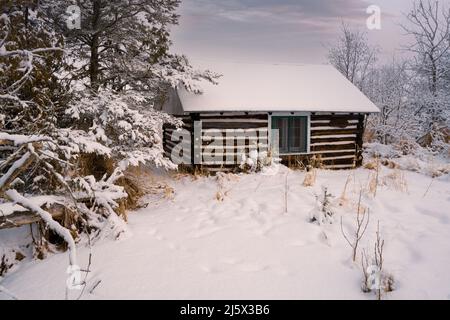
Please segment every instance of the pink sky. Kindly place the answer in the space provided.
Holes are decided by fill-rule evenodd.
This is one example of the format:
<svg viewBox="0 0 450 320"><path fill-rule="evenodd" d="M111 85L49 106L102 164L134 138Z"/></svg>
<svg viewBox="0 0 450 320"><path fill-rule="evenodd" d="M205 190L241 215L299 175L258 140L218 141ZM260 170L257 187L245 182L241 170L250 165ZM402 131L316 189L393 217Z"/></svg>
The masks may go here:
<svg viewBox="0 0 450 320"><path fill-rule="evenodd" d="M345 21L356 27L366 30L371 44L380 46L382 52L380 59L387 62L394 55L398 57L406 53L401 48L410 41L399 24L405 21L404 14L411 9L413 0L276 0L184 0L178 12L181 14L180 25L174 28L172 37L175 51L187 54L194 62L235 61L275 63L326 63L327 46L334 41L338 34L341 21ZM369 15L365 11L369 5L378 5L381 10L382 29L370 31L366 27L366 21ZM450 0L440 0L441 4L450 5Z"/></svg>

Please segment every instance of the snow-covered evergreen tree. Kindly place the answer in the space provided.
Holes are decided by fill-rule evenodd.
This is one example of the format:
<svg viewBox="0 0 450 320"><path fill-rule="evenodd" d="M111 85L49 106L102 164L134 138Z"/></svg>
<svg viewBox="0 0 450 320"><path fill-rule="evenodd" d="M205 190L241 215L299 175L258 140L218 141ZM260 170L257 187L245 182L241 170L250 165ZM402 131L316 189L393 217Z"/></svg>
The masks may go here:
<svg viewBox="0 0 450 320"><path fill-rule="evenodd" d="M169 87L184 85L188 90L201 91L196 83L201 79L215 80L216 76L213 72L195 70L184 56L169 54L168 26L176 22L174 11L179 1L171 0L126 1L61 1L45 0L37 2L24 0L15 2L0 0L2 11L0 19L0 144L2 150L0 188L0 202L13 201L38 215L57 231L62 231L50 219L52 215L39 209L44 203L35 201L37 196L44 196L48 203L55 204L69 216L68 223L74 235L81 231L91 233L96 230L101 230L107 222L118 235L122 229L116 215L124 211L120 204L128 197L124 187L123 174L127 167L149 162L167 169L176 168L171 161L163 157L161 127L164 122L179 124L177 120L155 109L154 105ZM84 13L83 17L90 27L82 31L64 30L59 23L67 16L58 14L72 4L80 5ZM88 159L96 159L94 166ZM65 238L67 234L59 234Z"/></svg>

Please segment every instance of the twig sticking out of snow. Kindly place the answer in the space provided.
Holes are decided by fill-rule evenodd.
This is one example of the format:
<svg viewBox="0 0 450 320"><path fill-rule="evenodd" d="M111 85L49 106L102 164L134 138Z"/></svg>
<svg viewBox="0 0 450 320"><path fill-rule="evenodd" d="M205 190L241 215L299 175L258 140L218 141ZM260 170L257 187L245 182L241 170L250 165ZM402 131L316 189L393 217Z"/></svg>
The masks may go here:
<svg viewBox="0 0 450 320"><path fill-rule="evenodd" d="M288 180L289 170L286 174L285 179L285 191L284 195L285 203L285 213L289 212L288 211L288 193L289 189Z"/></svg>
<svg viewBox="0 0 450 320"><path fill-rule="evenodd" d="M369 259L364 249L361 255L361 262L363 274L363 284L362 288L363 292L375 292L378 300L382 300L382 294L388 292L395 290L395 284L394 277L390 274L384 271L384 247L385 241L382 239L380 231L380 224L378 220L376 235L376 241L374 245L374 254L371 259Z"/></svg>
<svg viewBox="0 0 450 320"><path fill-rule="evenodd" d="M423 196L423 198L426 197L426 196L428 193L434 181L434 178L432 178L430 183L427 188Z"/></svg>
<svg viewBox="0 0 450 320"><path fill-rule="evenodd" d="M346 197L346 193L347 191L348 185L350 182L352 178L350 174L347 178L343 191L339 199L339 206L344 206L347 202L348 201Z"/></svg>
<svg viewBox="0 0 450 320"><path fill-rule="evenodd" d="M352 240L351 241L344 231L343 224L343 220L341 215L341 230L342 234L349 245L352 249L352 258L354 263L356 261L357 251L360 241L364 235L367 229L370 219L370 213L369 209L364 208L361 213L361 205L362 189L360 192L357 210L357 214L355 224L356 224Z"/></svg>

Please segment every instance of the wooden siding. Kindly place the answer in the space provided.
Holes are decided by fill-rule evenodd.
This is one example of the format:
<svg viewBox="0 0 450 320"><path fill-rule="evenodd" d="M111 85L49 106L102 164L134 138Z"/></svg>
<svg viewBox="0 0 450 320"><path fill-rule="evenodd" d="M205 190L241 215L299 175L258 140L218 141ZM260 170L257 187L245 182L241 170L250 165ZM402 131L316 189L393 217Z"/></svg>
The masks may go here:
<svg viewBox="0 0 450 320"><path fill-rule="evenodd" d="M203 157L213 157L214 160L208 159L202 163L202 166L207 166L209 171L228 171L233 169L240 165L242 154L245 153L247 157L251 150L256 148L259 152L268 150L268 113L263 114L228 113L226 114L200 114L199 118L202 122L202 148L201 153ZM224 150L217 153L214 149L219 146Z"/></svg>
<svg viewBox="0 0 450 320"><path fill-rule="evenodd" d="M362 148L362 140L365 116L360 114L342 114L338 115L332 114L311 114L310 151L311 155L315 155L322 164L324 168L333 169L354 168L362 164L362 160L361 152Z"/></svg>
<svg viewBox="0 0 450 320"><path fill-rule="evenodd" d="M195 151L193 146L184 145L189 151L183 157L191 166L195 166L194 154L202 156L214 156L214 161L203 162L201 167L206 168L210 171L231 170L240 164L242 151L248 154L255 144L267 151L268 145L269 115L265 113L242 113L216 113L194 114L183 117L183 128L189 132L192 140L194 139L193 126L193 121L200 120L202 125L201 140L201 148ZM298 156L281 156L285 164L294 165L300 163L305 164L320 165L324 168L331 169L349 169L362 165L362 140L365 116L364 114L328 114L324 113L318 114L313 113L310 117L310 130L309 134L310 150L309 154ZM171 134L176 130L173 126L165 125L163 139L165 155L169 157L173 149L178 142L170 142ZM217 154L214 150L218 143L224 150ZM237 140L242 140L243 148L238 146ZM235 136L226 136L227 133L233 133Z"/></svg>

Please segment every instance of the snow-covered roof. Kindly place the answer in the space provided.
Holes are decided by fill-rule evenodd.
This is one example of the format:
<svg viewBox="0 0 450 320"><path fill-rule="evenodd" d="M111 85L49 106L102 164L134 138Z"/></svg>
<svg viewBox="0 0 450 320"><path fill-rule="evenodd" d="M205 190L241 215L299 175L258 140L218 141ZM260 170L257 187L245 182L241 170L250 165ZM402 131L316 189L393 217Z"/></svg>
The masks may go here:
<svg viewBox="0 0 450 320"><path fill-rule="evenodd" d="M184 112L254 111L286 111L345 112L362 112L366 113L379 112L378 108L362 93L333 67L329 65L279 65L257 64L227 63L211 66L212 70L223 75L219 80L219 84L215 85L205 81L200 85L203 90L203 94L194 94L182 88L178 90L181 106Z"/></svg>

